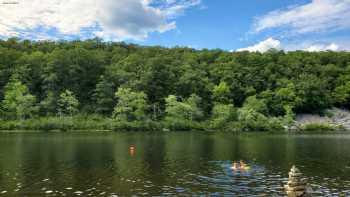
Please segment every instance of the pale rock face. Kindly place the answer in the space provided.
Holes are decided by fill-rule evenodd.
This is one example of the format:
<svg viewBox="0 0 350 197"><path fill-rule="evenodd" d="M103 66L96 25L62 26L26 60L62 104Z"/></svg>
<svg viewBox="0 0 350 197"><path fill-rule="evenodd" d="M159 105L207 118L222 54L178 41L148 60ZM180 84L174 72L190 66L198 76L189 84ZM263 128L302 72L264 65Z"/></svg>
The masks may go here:
<svg viewBox="0 0 350 197"><path fill-rule="evenodd" d="M300 128L304 125L309 124L315 123L322 124L327 124L335 126L342 126L345 130L350 130L350 111L348 110L336 108L334 108L327 110L333 116L329 117L325 116L321 116L317 114L298 114L296 117L296 126Z"/></svg>

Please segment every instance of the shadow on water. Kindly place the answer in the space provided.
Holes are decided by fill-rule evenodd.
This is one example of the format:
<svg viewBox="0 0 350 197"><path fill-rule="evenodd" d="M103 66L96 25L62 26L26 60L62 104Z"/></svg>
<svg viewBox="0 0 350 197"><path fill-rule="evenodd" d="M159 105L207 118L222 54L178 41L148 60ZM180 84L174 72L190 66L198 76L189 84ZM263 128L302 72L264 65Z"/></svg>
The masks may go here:
<svg viewBox="0 0 350 197"><path fill-rule="evenodd" d="M350 136L339 136L323 135L301 136L253 134L245 135L185 133L150 134L146 133L75 133L19 134L0 134L0 196L80 196L110 196L117 195L128 196L132 195L149 196L156 195L169 196L181 194L185 195L250 196L264 195L271 196L284 196L283 186L287 180L289 168L295 163L308 178L315 192L315 196L336 196L340 194L350 195ZM239 163L240 159L246 167L238 170L234 167L234 162Z"/></svg>

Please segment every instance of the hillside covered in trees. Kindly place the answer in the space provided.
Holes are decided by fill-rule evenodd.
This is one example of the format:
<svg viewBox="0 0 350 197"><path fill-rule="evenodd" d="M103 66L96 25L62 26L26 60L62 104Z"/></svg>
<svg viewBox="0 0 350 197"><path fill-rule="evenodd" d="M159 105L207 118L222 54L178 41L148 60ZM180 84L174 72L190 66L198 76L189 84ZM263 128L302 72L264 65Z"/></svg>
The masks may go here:
<svg viewBox="0 0 350 197"><path fill-rule="evenodd" d="M103 42L98 39L82 41L34 41L10 39L0 41L0 118L4 129L35 127L35 120L43 122L45 128L60 128L56 124L69 124L73 129L75 123L90 120L101 123L101 128L149 128L186 129L201 128L243 130L266 130L282 128L292 123L296 113L323 113L325 109L335 107L350 108L350 52L306 52L302 51L288 52L272 50L265 53L233 52L218 50L199 50L177 47L173 48L147 47L123 43Z"/></svg>

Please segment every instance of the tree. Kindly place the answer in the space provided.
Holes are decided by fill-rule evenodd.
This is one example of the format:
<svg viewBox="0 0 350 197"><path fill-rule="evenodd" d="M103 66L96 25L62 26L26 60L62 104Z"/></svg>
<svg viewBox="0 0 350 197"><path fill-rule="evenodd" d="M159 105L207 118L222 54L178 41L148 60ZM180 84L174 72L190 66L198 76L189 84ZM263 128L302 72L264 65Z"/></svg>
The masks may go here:
<svg viewBox="0 0 350 197"><path fill-rule="evenodd" d="M242 129L250 131L251 130L255 131L264 130L268 127L268 118L264 115L251 108L243 107L238 110L238 120L242 128Z"/></svg>
<svg viewBox="0 0 350 197"><path fill-rule="evenodd" d="M214 128L222 128L229 123L236 120L237 118L236 110L232 104L228 104L216 103L215 104L213 108L212 113L211 126Z"/></svg>
<svg viewBox="0 0 350 197"><path fill-rule="evenodd" d="M47 62L43 70L42 79L43 77L43 87L45 91L52 91L55 95L59 95L63 91L67 89L74 92L77 99L85 106L82 108L91 106L93 90L95 88L100 75L102 74L104 62L104 55L103 51L87 50L78 45L71 48L66 47L62 48L56 47L47 57Z"/></svg>
<svg viewBox="0 0 350 197"><path fill-rule="evenodd" d="M259 98L263 99L268 107L268 110L270 115L279 116L286 115L287 111L286 112L286 107L291 108L291 110L293 110L298 107L301 103L301 99L296 95L296 90L295 85L291 82L287 82L287 83L278 88L274 90L268 90L264 91L259 94Z"/></svg>
<svg viewBox="0 0 350 197"><path fill-rule="evenodd" d="M33 41L14 39L0 40L0 100L4 100L6 91L7 96L1 107L3 113L12 118L27 118L36 114L35 99L40 100L40 115L53 115L59 112L63 115L76 113L78 108L83 112L99 114L129 121L146 119L147 115L152 113L154 121L163 118L186 122L188 128L212 116L208 121L224 123L234 106L243 106L236 110L239 117L232 123L245 122L246 128L253 128L259 124L265 128L264 124L274 117L282 118L291 123L296 113L317 113L331 107L350 107L350 52L317 52L291 51L287 53L280 51L269 51L265 53L253 52L227 52L220 50L200 50L178 47L173 48L153 47L144 47L133 44L106 42L96 39L81 41ZM120 108L116 107L115 92L118 87L131 88L123 94L122 88L118 98ZM70 90L71 94L65 91Z"/></svg>
<svg viewBox="0 0 350 197"><path fill-rule="evenodd" d="M263 99L257 99L256 96L250 96L252 97L248 97L244 103L243 107L238 110L238 119L240 126L243 130L246 130L251 131L249 130L259 131L275 129L281 129L282 127L282 123L280 119L278 118L273 117L273 118L268 117L263 113L267 113L267 107Z"/></svg>
<svg viewBox="0 0 350 197"><path fill-rule="evenodd" d="M183 103L178 101L176 96L174 95L170 95L165 99L166 105L166 110L165 108L166 118L169 119L182 119L186 117L185 111L187 111L188 106L184 105Z"/></svg>
<svg viewBox="0 0 350 197"><path fill-rule="evenodd" d="M150 58L145 66L145 70L146 72L142 74L141 78L142 90L144 90L147 95L150 102L153 103L157 103L164 102L164 98L171 93L172 89L172 85L177 81L173 72L173 68L171 65L171 59L168 57L165 58L160 56L155 58Z"/></svg>
<svg viewBox="0 0 350 197"><path fill-rule="evenodd" d="M302 74L298 80L295 85L296 87L296 94L300 99L301 97L301 104L296 108L297 112L319 112L325 109L330 106L331 102L331 94L328 88L328 85L326 80L321 79L315 75L306 74Z"/></svg>
<svg viewBox="0 0 350 197"><path fill-rule="evenodd" d="M99 83L97 83L94 93L94 95L93 95L96 102L96 112L99 113L106 115L110 115L113 110L114 104L115 106L114 95L114 85L113 83L108 81L104 76L101 76Z"/></svg>
<svg viewBox="0 0 350 197"><path fill-rule="evenodd" d="M49 91L46 96L40 103L40 112L43 114L48 115L52 115L56 113L57 105L57 98L52 91Z"/></svg>
<svg viewBox="0 0 350 197"><path fill-rule="evenodd" d="M200 121L203 117L203 112L201 108L200 107L201 102L201 98L195 94L193 94L186 100L185 104L189 105L190 106L189 110L190 108L189 114L191 122L193 120Z"/></svg>
<svg viewBox="0 0 350 197"><path fill-rule="evenodd" d="M198 95L192 94L189 98L182 102L177 100L177 97L173 95L170 95L165 99L166 103L166 110L165 108L166 115L166 119L169 120L185 120L192 121L197 120L195 121L201 120L202 116L203 118L203 113L199 106L200 101L200 97L196 96Z"/></svg>
<svg viewBox="0 0 350 197"><path fill-rule="evenodd" d="M333 102L337 104L344 105L349 105L350 93L350 82L348 82L344 84L336 87L332 95L333 95Z"/></svg>
<svg viewBox="0 0 350 197"><path fill-rule="evenodd" d="M73 93L69 90L66 90L60 94L58 102L58 111L59 115L69 115L71 116L78 112L79 101L78 101Z"/></svg>
<svg viewBox="0 0 350 197"><path fill-rule="evenodd" d="M9 82L5 87L5 94L4 99L2 102L2 107L5 114L8 118L17 118L21 119L33 117L37 112L39 108L34 104L36 104L36 100L35 96L31 95L29 92L28 88L20 81L15 77L12 77L12 78Z"/></svg>
<svg viewBox="0 0 350 197"><path fill-rule="evenodd" d="M261 99L257 99L255 95L253 96L248 97L244 103L243 108L250 110L253 110L259 113L263 114L267 114L267 107L265 101Z"/></svg>
<svg viewBox="0 0 350 197"><path fill-rule="evenodd" d="M227 104L230 103L230 91L229 87L226 82L222 81L219 85L215 86L213 90L213 100L216 102L223 103Z"/></svg>
<svg viewBox="0 0 350 197"><path fill-rule="evenodd" d="M299 106L301 102L301 100L296 94L296 88L294 84L293 83L289 83L284 87L280 88L275 91L276 93L275 92L277 102L281 103L283 107L284 106L289 106L293 109Z"/></svg>
<svg viewBox="0 0 350 197"><path fill-rule="evenodd" d="M207 77L208 73L203 69L206 67L204 67L184 65L179 69L183 69L183 73L181 73L181 76L178 81L175 85L176 91L176 95L182 97L186 98L192 96L190 95L194 94L198 95L201 99L202 100L201 104L201 108L207 113L210 111L212 103L211 92L213 85L208 76Z"/></svg>
<svg viewBox="0 0 350 197"><path fill-rule="evenodd" d="M145 120L146 118L146 113L147 105L146 101L147 97L145 93L141 92L137 92L133 91L129 88L119 88L115 95L118 100L117 104L114 109L113 114L113 118L114 118L119 121L138 121Z"/></svg>
<svg viewBox="0 0 350 197"><path fill-rule="evenodd" d="M293 111L291 106L287 105L283 108L285 108L285 115L283 117L283 122L284 126L290 127L291 126L294 124L295 113Z"/></svg>
<svg viewBox="0 0 350 197"><path fill-rule="evenodd" d="M43 73L43 69L45 65L47 62L46 54L43 53L39 51L35 51L35 52L29 54L25 54L19 58L18 63L19 64L14 70L14 71L19 77L20 81L21 81L25 84L27 84L28 88L38 99L42 98L43 94L44 94L43 89L43 78L42 80Z"/></svg>

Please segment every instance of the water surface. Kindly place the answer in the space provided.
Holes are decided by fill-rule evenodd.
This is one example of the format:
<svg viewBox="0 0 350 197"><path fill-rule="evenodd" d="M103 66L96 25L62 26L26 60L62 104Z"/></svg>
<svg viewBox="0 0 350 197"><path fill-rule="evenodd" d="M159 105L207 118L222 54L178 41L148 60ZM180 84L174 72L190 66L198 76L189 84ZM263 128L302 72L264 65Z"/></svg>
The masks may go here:
<svg viewBox="0 0 350 197"><path fill-rule="evenodd" d="M195 195L214 196L284 196L283 185L287 181L288 171L295 163L308 178L316 196L337 196L341 194L350 197L350 135L320 135L300 136L253 134L246 135L187 133L152 134L148 133L20 133L12 134L0 134L0 196L155 196L191 196ZM251 169L235 171L231 169L233 162L240 160L247 162Z"/></svg>

